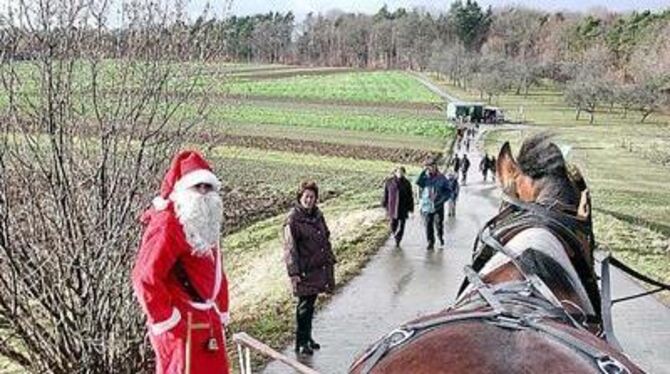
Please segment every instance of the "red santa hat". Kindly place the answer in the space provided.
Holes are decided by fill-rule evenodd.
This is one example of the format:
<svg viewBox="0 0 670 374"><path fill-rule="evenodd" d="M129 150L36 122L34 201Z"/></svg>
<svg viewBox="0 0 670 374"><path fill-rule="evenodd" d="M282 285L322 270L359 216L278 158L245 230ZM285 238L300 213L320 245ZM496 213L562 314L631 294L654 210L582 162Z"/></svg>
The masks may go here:
<svg viewBox="0 0 670 374"><path fill-rule="evenodd" d="M162 182L160 191L160 195L153 199L152 203L155 209L160 211L166 209L169 203L171 194L177 191L182 191L197 184L204 183L212 185L216 191L222 186L218 178L214 175L210 166L204 158L197 151L182 151L173 159L171 165Z"/></svg>

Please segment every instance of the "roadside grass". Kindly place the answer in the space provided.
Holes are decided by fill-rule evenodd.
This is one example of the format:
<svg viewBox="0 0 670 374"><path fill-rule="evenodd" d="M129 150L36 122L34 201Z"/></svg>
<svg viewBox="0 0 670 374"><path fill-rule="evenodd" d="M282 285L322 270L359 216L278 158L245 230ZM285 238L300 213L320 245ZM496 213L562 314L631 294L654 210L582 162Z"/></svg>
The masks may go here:
<svg viewBox="0 0 670 374"><path fill-rule="evenodd" d="M320 205L331 231L334 251L338 259L336 267L336 279L339 288L358 273L363 265L388 237L384 211L379 206L383 178L388 175L393 164L382 161L360 160L272 151L267 152L251 148L217 147L210 151L218 157L217 167L224 171L226 179L256 186L258 191L283 190L294 196L298 180L311 177L319 183L321 193L334 193L335 197ZM258 222L225 237L223 241L224 260L231 287L232 322L229 333L244 331L261 340L280 352L293 337L294 327L294 298L291 293L285 270L280 232L288 208L281 214ZM231 362L237 366L237 354L231 341L228 346ZM254 368L260 368L267 360L258 356L254 356ZM419 173L420 168L411 165L407 170L410 179ZM320 306L329 297L321 298Z"/></svg>
<svg viewBox="0 0 670 374"><path fill-rule="evenodd" d="M583 112L577 121L575 109L567 104L559 87L545 82L541 87L532 88L527 96L506 93L494 99L491 105L499 106L504 109L506 119L516 122L524 121L528 124L556 132L561 132L570 130L581 136L572 138L590 146L620 146L632 153L660 165L670 166L670 114L654 113L647 118L644 123L640 123L641 113L634 111L625 112L619 106L598 108L594 116L594 123L589 125L589 113ZM464 100L487 103L476 92L463 90L443 80L438 80L433 73L434 81L447 91ZM523 114L519 111L522 107Z"/></svg>
<svg viewBox="0 0 670 374"><path fill-rule="evenodd" d="M305 99L340 100L365 102L416 103L441 103L441 99L406 73L398 71L372 71L329 75L301 76L269 80L235 80L227 83L219 88L223 92L236 95L289 97Z"/></svg>
<svg viewBox="0 0 670 374"><path fill-rule="evenodd" d="M294 304L284 267L280 237L280 227L301 180L310 179L317 181L324 200L321 205L332 233L332 240L338 261L336 275L338 287L357 274L363 265L388 237L383 210L378 207L384 180L398 164L389 161L349 158L231 146L224 146L205 142L189 144L202 150L214 164L214 168L224 181L224 203L229 230L223 240L224 261L231 287L232 322L229 333L244 331L277 349L282 350L292 337L294 328ZM239 104L212 108L210 122L198 125L202 131L211 133L244 132L266 136L270 134L298 139L313 139L323 142L336 142L426 149L432 151L442 151L453 135L438 113L429 109L442 100L404 72L362 72L316 75L246 81L236 78L224 81L226 74L245 74L251 71L266 76L275 71L282 74L293 70L285 67L232 65L208 65L209 78L205 78L204 84L219 84L221 89L229 87L250 96L274 96L294 101L289 104L255 105ZM176 120L194 118L194 110L187 105L178 111ZM234 345L230 340L228 346L232 365L238 365ZM417 165L406 165L410 179L420 172ZM300 105L302 100L320 99L319 105ZM338 100L348 104L335 106L325 103ZM408 104L419 103L418 110L406 109ZM255 358L256 368L265 360ZM189 76L188 68L181 75Z"/></svg>
<svg viewBox="0 0 670 374"><path fill-rule="evenodd" d="M225 267L230 280L232 323L229 330L230 335L241 330L261 340L273 348L281 352L293 337L295 327L294 316L295 301L291 293L283 259L283 251L280 236L281 226L285 216L281 215L258 223L248 229L225 238L223 244ZM351 194L326 203L321 206L330 229L334 251L338 260L335 273L337 286L341 286L358 273L360 268L388 237L388 230L385 223L383 210L375 207L378 197L376 191L362 194ZM231 341L228 346L230 361L237 365L237 354ZM256 369L269 360L256 355L253 361ZM322 296L319 302L320 307L329 296Z"/></svg>
<svg viewBox="0 0 670 374"><path fill-rule="evenodd" d="M228 233L240 230L252 223L284 212L295 197L299 183L304 180L314 180L319 184L321 200L328 200L352 194L362 194L372 191L380 191L384 180L392 171L396 164L385 161L356 159L239 147L224 146L206 150L205 156L211 159L215 170L224 182L224 231ZM408 165L408 172L418 174L418 167Z"/></svg>
<svg viewBox="0 0 670 374"><path fill-rule="evenodd" d="M599 243L644 273L660 280L670 281L670 187L670 175L668 167L638 152L631 152L625 139L633 139L638 144L667 141L670 134L670 129L657 122L644 125L632 123L563 126L557 123L536 124L535 118L528 118L534 124L525 130L493 131L486 138L485 147L488 152L496 155L504 141L510 140L514 151L518 151L521 140L532 132L549 131L554 134L556 143L572 146L567 160L578 166L586 178L593 196L594 212L594 230ZM542 105L539 101L532 105L535 111L542 111ZM661 116L656 121L666 118Z"/></svg>

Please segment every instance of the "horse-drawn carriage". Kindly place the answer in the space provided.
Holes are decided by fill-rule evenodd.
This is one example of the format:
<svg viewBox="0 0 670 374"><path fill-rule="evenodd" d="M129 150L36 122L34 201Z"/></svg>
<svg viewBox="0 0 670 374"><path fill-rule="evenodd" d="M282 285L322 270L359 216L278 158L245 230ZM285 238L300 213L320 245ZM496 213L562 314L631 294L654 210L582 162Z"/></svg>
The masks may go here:
<svg viewBox="0 0 670 374"><path fill-rule="evenodd" d="M602 260L601 288L594 270L594 241L591 223L590 199L585 181L577 170L569 171L559 148L541 134L524 142L517 158L513 157L507 142L499 154L496 168L503 190L503 202L500 212L485 225L475 241L473 263L465 268L465 279L454 305L440 312L414 320L396 329L374 344L351 365L350 373L637 373L644 372L625 355L613 334L609 285L609 265L615 265L633 276L658 286L658 290L668 290L667 286L644 277L612 258Z"/></svg>
<svg viewBox="0 0 670 374"><path fill-rule="evenodd" d="M611 257L602 259L600 280L596 275L594 254L595 244L591 221L591 202L586 183L579 171L567 165L559 148L542 134L525 140L516 159L507 142L499 153L496 167L499 181L503 188L503 200L499 213L485 224L475 240L472 264L465 267L465 278L454 304L442 311L416 319L397 328L369 347L350 367L350 373L639 373L644 372L624 354L613 333L611 311L612 303L670 289L669 286L645 277ZM613 301L610 296L610 265L616 266L633 277L656 286L655 290ZM280 356L279 359L301 372L312 373L316 372Z"/></svg>

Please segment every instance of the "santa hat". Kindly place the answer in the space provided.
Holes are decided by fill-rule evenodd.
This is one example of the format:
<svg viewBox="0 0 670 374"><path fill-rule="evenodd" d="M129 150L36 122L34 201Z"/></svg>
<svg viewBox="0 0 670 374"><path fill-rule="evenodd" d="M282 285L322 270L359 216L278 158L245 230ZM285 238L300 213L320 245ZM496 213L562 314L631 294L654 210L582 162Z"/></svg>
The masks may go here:
<svg viewBox="0 0 670 374"><path fill-rule="evenodd" d="M217 191L220 187L221 183L213 173L210 166L198 152L192 151L182 151L173 159L171 165L162 182L160 191L160 195L153 199L152 203L155 209L159 211L166 209L170 201L171 195L175 192L182 191L197 184L204 183L212 185Z"/></svg>

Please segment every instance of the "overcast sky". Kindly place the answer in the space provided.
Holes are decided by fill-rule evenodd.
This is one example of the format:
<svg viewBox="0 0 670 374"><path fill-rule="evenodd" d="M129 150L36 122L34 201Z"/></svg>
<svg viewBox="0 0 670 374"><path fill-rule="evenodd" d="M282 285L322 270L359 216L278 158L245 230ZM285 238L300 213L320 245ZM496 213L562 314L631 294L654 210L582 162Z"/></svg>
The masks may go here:
<svg viewBox="0 0 670 374"><path fill-rule="evenodd" d="M299 21L309 12L318 13L324 13L330 10L337 9L349 12L376 13L385 3L391 11L399 7L404 7L409 9L417 7L430 11L446 11L453 0L294 0L186 0L189 4L189 13L194 17L201 14L204 4L209 3L219 18L222 14L247 15L272 11L288 12L293 11ZM593 8L605 8L620 12L649 9L654 10L670 9L670 0L554 0L550 1L524 0L477 0L480 5L498 7L508 5L519 5L551 11L565 10L580 11L587 11ZM5 13L8 4L15 4L16 0L0 0L0 13ZM225 4L229 5L224 13ZM119 0L113 1L116 4Z"/></svg>
<svg viewBox="0 0 670 374"><path fill-rule="evenodd" d="M233 1L230 12L239 15L246 15L271 11L280 11L285 12L291 10L300 18L310 12L323 13L332 9L339 9L352 12L374 13L385 4L392 10L401 7L409 8L422 7L428 10L447 10L452 0L334 0L240 0ZM507 5L521 5L553 11L562 10L585 11L595 7L606 7L611 10L622 12L626 11L651 9L658 10L670 8L670 0L556 0L540 2L536 0L478 0L479 5L496 7ZM196 0L192 5L197 8L197 2L204 2L204 0ZM221 8L222 0L216 0Z"/></svg>

